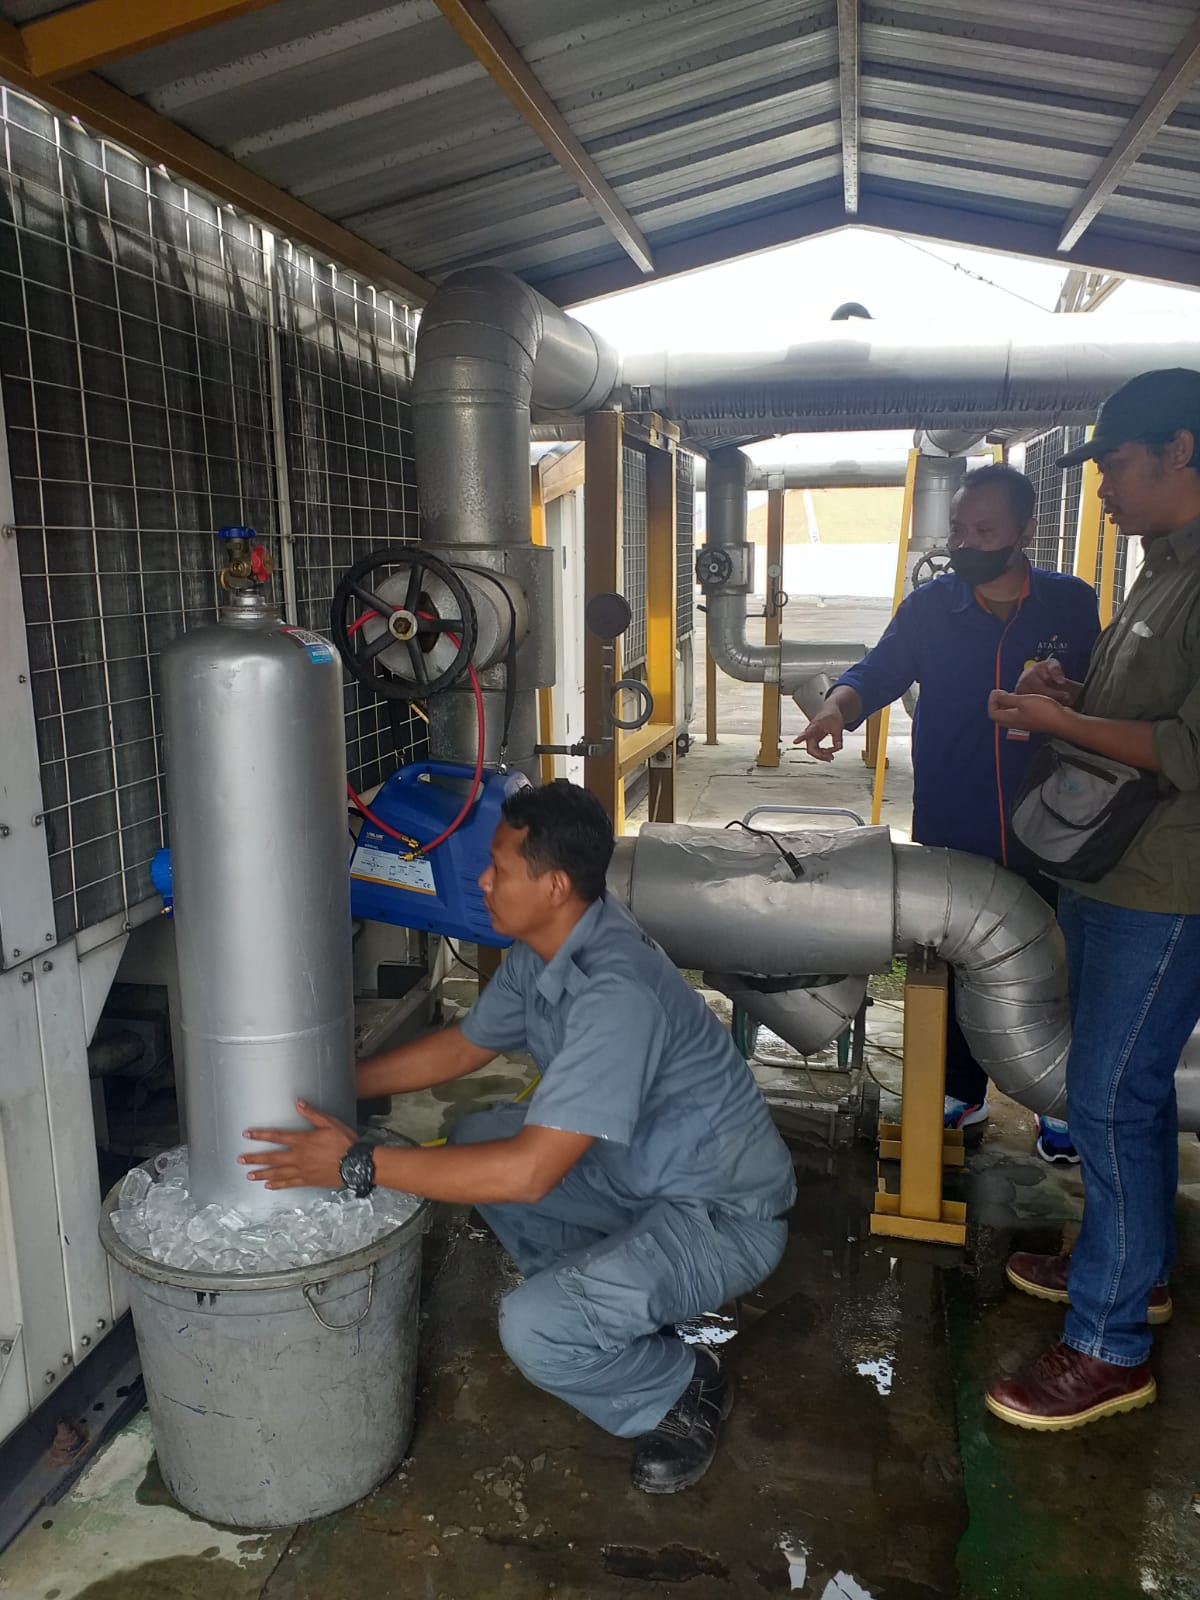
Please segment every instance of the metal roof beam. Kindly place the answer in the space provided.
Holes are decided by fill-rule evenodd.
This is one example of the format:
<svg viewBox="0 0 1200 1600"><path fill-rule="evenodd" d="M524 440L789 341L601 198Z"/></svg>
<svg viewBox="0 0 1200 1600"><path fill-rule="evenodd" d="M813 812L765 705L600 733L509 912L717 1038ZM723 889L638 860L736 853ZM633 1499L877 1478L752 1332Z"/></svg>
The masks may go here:
<svg viewBox="0 0 1200 1600"><path fill-rule="evenodd" d="M577 138L527 63L482 0L435 0L439 8L459 36L570 176L642 274L656 270L649 246L636 223Z"/></svg>
<svg viewBox="0 0 1200 1600"><path fill-rule="evenodd" d="M151 164L162 164L176 176L245 211L268 228L315 251L320 256L340 264L374 286L396 294L409 304L421 305L433 295L435 285L347 229L272 184L94 74L84 74L56 83L41 81L22 62L19 41L0 30L0 76L10 84L84 124L90 131L130 150Z"/></svg>
<svg viewBox="0 0 1200 1600"><path fill-rule="evenodd" d="M1072 249L1161 129L1200 73L1200 21L1199 17L1189 29L1113 148L1102 163L1067 219L1058 242L1059 252Z"/></svg>
<svg viewBox="0 0 1200 1600"><path fill-rule="evenodd" d="M861 45L860 36L860 0L837 0L838 57L844 206L847 215L853 215L858 211L859 185Z"/></svg>
<svg viewBox="0 0 1200 1600"><path fill-rule="evenodd" d="M30 71L38 78L52 81L98 67L200 29L274 4L277 0L86 0L27 23L19 29Z"/></svg>
<svg viewBox="0 0 1200 1600"><path fill-rule="evenodd" d="M810 201L657 247L657 280L830 233L851 225L987 250L1028 259L1059 261L1057 224L993 214L867 192L860 195L858 215L847 220L841 196L815 195ZM1124 277L1200 288L1200 252L1162 245L1150 250L1139 240L1101 233L1087 238L1070 254L1075 265ZM558 274L526 272L527 279L550 299L567 308L642 283L625 261L615 260Z"/></svg>
<svg viewBox="0 0 1200 1600"><path fill-rule="evenodd" d="M1122 275L1088 271L1076 268L1066 274L1054 309L1056 313L1081 314L1090 312L1098 308L1125 280Z"/></svg>

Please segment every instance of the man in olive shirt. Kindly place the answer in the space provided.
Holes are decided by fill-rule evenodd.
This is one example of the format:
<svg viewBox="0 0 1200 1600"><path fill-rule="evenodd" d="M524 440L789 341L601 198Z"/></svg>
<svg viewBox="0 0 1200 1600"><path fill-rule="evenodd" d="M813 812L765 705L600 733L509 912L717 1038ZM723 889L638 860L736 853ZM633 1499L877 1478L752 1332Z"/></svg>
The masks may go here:
<svg viewBox="0 0 1200 1600"><path fill-rule="evenodd" d="M1150 1324L1169 1320L1178 1137L1174 1079L1179 1056L1200 1015L1200 372L1173 369L1143 374L1120 389L1102 406L1092 441L1060 459L1060 467L1093 457L1101 468L1100 498L1122 537L1142 537L1146 562L1121 609L1096 645L1085 683L1070 683L1054 663L1038 663L1025 674L1016 693L992 692L989 713L999 725L1046 733L1160 776L1162 798L1118 863L1096 882L1062 884L1057 911L1067 950L1073 1033L1067 1068L1068 1115L1085 1182L1085 1212L1078 1241L1071 1256L1014 1255L1007 1276L1019 1289L1069 1305L1062 1340L1018 1376L991 1384L987 1407L1003 1419L1029 1429L1064 1429L1147 1404L1157 1396L1149 1366Z"/></svg>

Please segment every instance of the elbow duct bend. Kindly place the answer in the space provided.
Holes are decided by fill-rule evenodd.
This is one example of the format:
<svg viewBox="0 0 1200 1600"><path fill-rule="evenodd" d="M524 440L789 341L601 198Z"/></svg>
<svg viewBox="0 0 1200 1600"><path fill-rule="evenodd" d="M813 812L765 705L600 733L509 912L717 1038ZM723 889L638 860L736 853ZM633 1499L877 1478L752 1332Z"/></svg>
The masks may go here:
<svg viewBox="0 0 1200 1600"><path fill-rule="evenodd" d="M753 546L746 540L747 518L746 491L752 466L748 457L738 448L716 451L709 462L707 478L708 548L722 551L728 558L733 577L719 584L705 584L709 647L718 666L729 676L744 682L775 683L809 715L818 708L829 686L868 651L865 643L845 641L814 642L790 640L771 645L752 644L747 637L747 598L753 586Z"/></svg>
<svg viewBox="0 0 1200 1600"><path fill-rule="evenodd" d="M514 276L492 267L454 273L440 288L422 317L417 343L413 384L413 427L423 540L434 545L483 547L530 542L529 434L532 408L554 416L582 414L605 405L619 378L619 359L599 337Z"/></svg>
<svg viewBox="0 0 1200 1600"><path fill-rule="evenodd" d="M1001 1091L1039 1114L1067 1116L1065 1071L1070 1035L1066 967L1061 938L1049 906L1019 878L984 858L915 845L892 844L886 828L788 832L787 842L803 869L798 879L769 839L729 830L647 824L636 838L618 840L607 885L678 965L713 971L713 984L803 1052L817 1048L814 998L823 995L835 1005L849 1005L861 976L818 989L795 988L771 994L757 993L745 978L859 974L885 969L893 955L926 950L954 967L958 1018L975 1056ZM1200 1031L1184 1050L1176 1080L1181 1130L1200 1131ZM826 1043L846 1024L828 1017Z"/></svg>
<svg viewBox="0 0 1200 1600"><path fill-rule="evenodd" d="M816 987L797 987L780 990L756 988L746 976L704 971L703 978L708 987L718 990L755 1020L770 1029L803 1055L813 1054L837 1039L850 1026L866 994L867 976L842 977Z"/></svg>

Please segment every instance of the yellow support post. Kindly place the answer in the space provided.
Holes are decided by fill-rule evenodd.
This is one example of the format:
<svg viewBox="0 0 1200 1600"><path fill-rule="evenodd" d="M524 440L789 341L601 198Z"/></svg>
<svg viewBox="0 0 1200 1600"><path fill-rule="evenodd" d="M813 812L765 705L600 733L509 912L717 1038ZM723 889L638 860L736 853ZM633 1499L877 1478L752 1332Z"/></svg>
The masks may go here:
<svg viewBox="0 0 1200 1600"><path fill-rule="evenodd" d="M531 471L531 519L532 543L538 547L546 547L545 507L540 466L532 466ZM553 688L538 689L539 743L546 744L553 743ZM539 776L542 783L550 782L555 777L555 761L553 756L544 754L539 757Z"/></svg>
<svg viewBox="0 0 1200 1600"><path fill-rule="evenodd" d="M904 586L908 553L910 544L915 483L919 452L915 447L909 452L904 489L901 521L898 540L897 561L893 593L892 615L898 609L904 597ZM874 770L871 823L876 826L880 823L887 761L887 740L890 717L890 706L880 712Z"/></svg>
<svg viewBox="0 0 1200 1600"><path fill-rule="evenodd" d="M705 742L708 747L718 745L717 720L717 669L709 641L709 625L706 612L705 623Z"/></svg>
<svg viewBox="0 0 1200 1600"><path fill-rule="evenodd" d="M876 711L867 718L864 727L865 737L864 748L860 755L864 765L874 769L880 748L880 725L882 713ZM885 768L889 763L885 753L884 758Z"/></svg>
<svg viewBox="0 0 1200 1600"><path fill-rule="evenodd" d="M785 506L785 491L781 486L768 489L767 520L767 564L764 639L767 646L779 646L782 630L782 617L773 597L782 587L782 576ZM781 712L780 686L777 680L763 683L760 745L756 765L761 768L777 768L780 762Z"/></svg>
<svg viewBox="0 0 1200 1600"><path fill-rule="evenodd" d="M585 468L584 505L585 533L585 603L600 593L621 592L622 516L622 467L623 415L616 411L594 411L585 420ZM598 796L612 820L615 835L619 837L624 831L624 786L618 768L616 748L605 755L587 757L584 784ZM585 725L590 737L598 737L608 715L603 690L604 653L608 646L588 631L585 642ZM620 677L620 640L614 642L614 679Z"/></svg>
<svg viewBox="0 0 1200 1600"><path fill-rule="evenodd" d="M870 1227L873 1234L961 1246L966 1240L966 1206L942 1199L943 1167L963 1165L962 1131L943 1129L945 1082L945 1036L948 1001L948 969L939 961L920 968L911 957L904 992L904 1059L901 1123L880 1126L880 1158L900 1158L900 1188L898 1196L878 1188Z"/></svg>
<svg viewBox="0 0 1200 1600"><path fill-rule="evenodd" d="M676 744L675 735L677 612L676 490L675 457L673 448L650 448L646 453L647 485L647 569L646 578L647 634L646 679L653 698L652 724L669 724L671 738L651 756L648 772L648 819L653 822L675 821Z"/></svg>
<svg viewBox="0 0 1200 1600"><path fill-rule="evenodd" d="M1098 557L1104 517L1098 494L1100 470L1092 460L1084 463L1080 499L1073 574L1092 586L1096 583ZM1089 427L1086 437L1091 438L1093 430Z"/></svg>
<svg viewBox="0 0 1200 1600"><path fill-rule="evenodd" d="M1100 535L1100 570L1098 594L1098 606L1101 625L1106 628L1111 623L1115 607L1116 556L1118 535L1115 528L1107 519L1102 517Z"/></svg>

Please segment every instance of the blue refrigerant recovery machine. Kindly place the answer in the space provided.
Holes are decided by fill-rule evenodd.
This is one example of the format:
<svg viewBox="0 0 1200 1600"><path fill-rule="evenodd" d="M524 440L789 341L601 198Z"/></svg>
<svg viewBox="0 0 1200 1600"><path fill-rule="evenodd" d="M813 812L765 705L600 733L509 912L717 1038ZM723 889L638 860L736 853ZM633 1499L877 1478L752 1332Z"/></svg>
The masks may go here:
<svg viewBox="0 0 1200 1600"><path fill-rule="evenodd" d="M391 924L503 949L512 942L494 932L477 881L490 862L490 844L507 797L529 783L520 771L491 771L482 776L477 797L464 821L426 856L420 848L441 835L458 814L474 774L474 767L441 761L425 761L404 765L383 784L368 808L372 814L405 838L394 838L364 816L350 866L352 916Z"/></svg>

